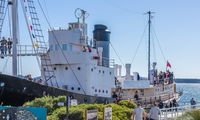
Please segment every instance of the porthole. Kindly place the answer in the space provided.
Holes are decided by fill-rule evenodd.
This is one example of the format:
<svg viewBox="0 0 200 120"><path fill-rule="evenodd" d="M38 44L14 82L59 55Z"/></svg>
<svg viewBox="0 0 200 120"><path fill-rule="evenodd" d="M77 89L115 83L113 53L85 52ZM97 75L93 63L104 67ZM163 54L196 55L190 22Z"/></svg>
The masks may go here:
<svg viewBox="0 0 200 120"><path fill-rule="evenodd" d="M104 73L104 71L101 72Z"/></svg>
<svg viewBox="0 0 200 120"><path fill-rule="evenodd" d="M110 72L110 76L112 73L113 72Z"/></svg>
<svg viewBox="0 0 200 120"><path fill-rule="evenodd" d="M106 93L108 93L108 90L106 90Z"/></svg>
<svg viewBox="0 0 200 120"><path fill-rule="evenodd" d="M79 90L82 88L78 87L78 91Z"/></svg>
<svg viewBox="0 0 200 120"><path fill-rule="evenodd" d="M65 70L68 70L68 67L65 67Z"/></svg>
<svg viewBox="0 0 200 120"><path fill-rule="evenodd" d="M101 92L100 88L99 90L99 94Z"/></svg>
<svg viewBox="0 0 200 120"><path fill-rule="evenodd" d="M56 67L54 67L54 70L56 70Z"/></svg>
<svg viewBox="0 0 200 120"><path fill-rule="evenodd" d="M76 69L80 70L82 68L79 67Z"/></svg>
<svg viewBox="0 0 200 120"><path fill-rule="evenodd" d="M46 71L46 68L43 68L44 71Z"/></svg>
<svg viewBox="0 0 200 120"><path fill-rule="evenodd" d="M91 71L93 71L93 68L91 68Z"/></svg>
<svg viewBox="0 0 200 120"><path fill-rule="evenodd" d="M71 90L74 90L74 87L71 87Z"/></svg>
<svg viewBox="0 0 200 120"><path fill-rule="evenodd" d="M101 73L101 70L99 70L99 73Z"/></svg>
<svg viewBox="0 0 200 120"><path fill-rule="evenodd" d="M104 93L104 89L102 92Z"/></svg>
<svg viewBox="0 0 200 120"><path fill-rule="evenodd" d="M95 89L95 92L97 92L97 89Z"/></svg>

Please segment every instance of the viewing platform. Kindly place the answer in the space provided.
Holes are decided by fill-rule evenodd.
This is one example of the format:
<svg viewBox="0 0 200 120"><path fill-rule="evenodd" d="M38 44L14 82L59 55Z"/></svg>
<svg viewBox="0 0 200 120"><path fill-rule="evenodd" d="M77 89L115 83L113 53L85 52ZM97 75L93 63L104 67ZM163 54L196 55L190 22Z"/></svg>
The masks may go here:
<svg viewBox="0 0 200 120"><path fill-rule="evenodd" d="M43 47L45 48L39 47L35 47L31 45L17 45L17 56L41 56L46 55L47 51L47 48ZM0 56L1 58L6 57L11 57L13 56L12 51L11 49L11 53L10 55L8 48L6 51L2 51L1 49L0 54Z"/></svg>

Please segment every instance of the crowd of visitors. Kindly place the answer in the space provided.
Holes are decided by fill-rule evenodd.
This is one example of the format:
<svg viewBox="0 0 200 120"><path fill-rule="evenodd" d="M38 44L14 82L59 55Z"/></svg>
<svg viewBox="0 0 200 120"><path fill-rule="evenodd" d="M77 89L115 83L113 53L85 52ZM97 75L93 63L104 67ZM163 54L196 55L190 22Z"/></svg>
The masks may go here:
<svg viewBox="0 0 200 120"><path fill-rule="evenodd" d="M158 75L156 71L154 74L154 78L153 83L154 85L168 83L169 84L173 83L173 80L174 76L173 72L171 72L168 70L165 72L160 71Z"/></svg>
<svg viewBox="0 0 200 120"><path fill-rule="evenodd" d="M0 50L2 55L4 55L8 53L9 54L11 54L12 46L12 42L10 38L8 38L6 39L5 37L2 37L1 41L0 39Z"/></svg>

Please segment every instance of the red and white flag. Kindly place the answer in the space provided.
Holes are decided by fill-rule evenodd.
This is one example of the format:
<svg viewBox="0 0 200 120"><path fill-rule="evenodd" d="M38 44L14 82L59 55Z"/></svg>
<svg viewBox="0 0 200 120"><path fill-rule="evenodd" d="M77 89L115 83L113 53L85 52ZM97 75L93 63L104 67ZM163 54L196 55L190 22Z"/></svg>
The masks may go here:
<svg viewBox="0 0 200 120"><path fill-rule="evenodd" d="M170 67L171 69L171 65L167 60L167 67Z"/></svg>

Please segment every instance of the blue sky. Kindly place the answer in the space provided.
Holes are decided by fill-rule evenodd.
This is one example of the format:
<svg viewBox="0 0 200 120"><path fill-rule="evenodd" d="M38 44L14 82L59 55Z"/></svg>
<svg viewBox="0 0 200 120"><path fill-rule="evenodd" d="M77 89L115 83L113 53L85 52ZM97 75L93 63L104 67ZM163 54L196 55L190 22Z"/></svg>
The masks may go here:
<svg viewBox="0 0 200 120"><path fill-rule="evenodd" d="M170 62L176 77L195 78L200 78L200 73L199 69L200 65L200 56L197 51L200 51L200 17L199 13L200 9L199 5L200 1L196 0L166 0L168 1L160 0L92 0L40 0L48 16L52 26L65 28L69 22L73 22L77 20L74 16L74 10L77 8L85 9L91 15L87 18L89 38L92 38L93 24L105 24L111 32L111 41L113 45L123 62L124 63L130 63L133 57L144 30L147 23L147 16L142 14L150 10L155 12L152 22L166 59ZM147 76L147 31L132 65L132 72L137 71L143 76ZM21 58L23 65L23 74L33 73L34 76L38 75L39 69L35 66L37 66L35 58ZM155 36L151 38L154 39L156 55L156 59L158 63L158 68L161 70L165 70L166 64L159 49ZM19 16L21 20L20 25L20 36L22 44L29 44L28 35L25 35L26 29L23 23L23 16ZM48 26L44 19L41 12L38 7L38 11L46 38L47 40L47 32ZM111 47L111 57L115 59L115 62L121 64ZM1 62L0 72L1 71L6 60L4 58ZM8 67L5 71L9 74L11 64L9 62Z"/></svg>

